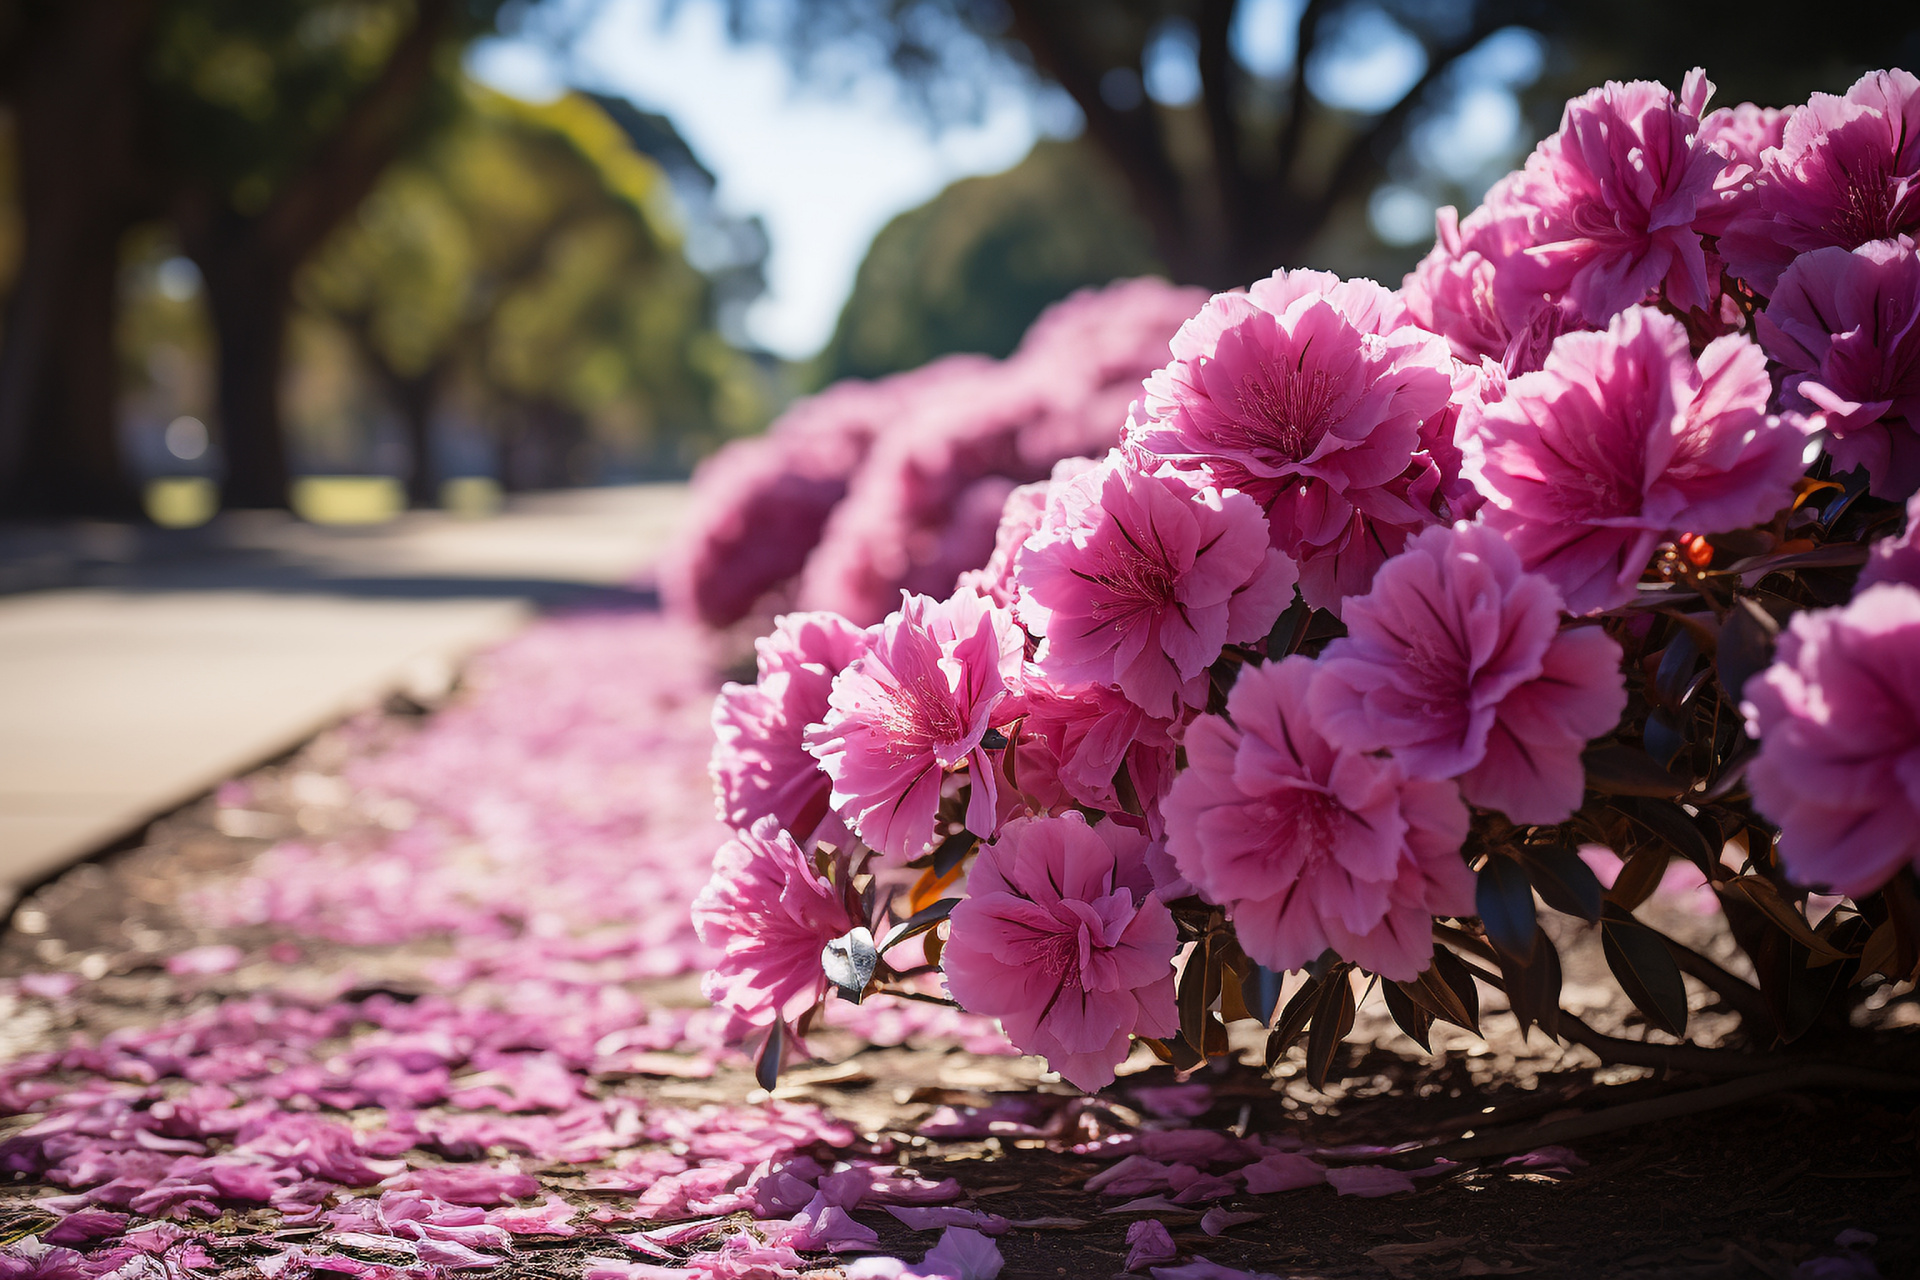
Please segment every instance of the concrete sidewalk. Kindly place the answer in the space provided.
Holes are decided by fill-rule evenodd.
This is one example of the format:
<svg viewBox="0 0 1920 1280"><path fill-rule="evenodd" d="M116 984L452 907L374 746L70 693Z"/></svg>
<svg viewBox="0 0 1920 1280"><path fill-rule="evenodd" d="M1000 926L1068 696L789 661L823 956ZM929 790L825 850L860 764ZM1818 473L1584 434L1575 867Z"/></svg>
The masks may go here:
<svg viewBox="0 0 1920 1280"><path fill-rule="evenodd" d="M316 528L279 515L251 512L182 534L120 526L0 530L0 611L0 909L27 885L252 766L289 749L350 711L402 688L427 697L444 688L468 653L512 635L539 607L647 601L651 593L630 586L669 538L686 499L683 486L654 484L520 499L499 516L478 523L424 512L372 529Z"/></svg>

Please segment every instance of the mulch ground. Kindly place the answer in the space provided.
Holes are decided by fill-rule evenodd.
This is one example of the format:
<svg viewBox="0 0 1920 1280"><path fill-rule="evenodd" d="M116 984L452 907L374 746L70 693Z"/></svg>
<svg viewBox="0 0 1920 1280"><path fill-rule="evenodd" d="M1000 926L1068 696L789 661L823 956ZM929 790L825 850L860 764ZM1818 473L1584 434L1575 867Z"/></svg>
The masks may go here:
<svg viewBox="0 0 1920 1280"><path fill-rule="evenodd" d="M1183 1249L1220 1263L1290 1277L1770 1277L1787 1280L1920 1276L1920 1095L1799 1090L1576 1141L1577 1168L1470 1162L1405 1194L1375 1199L1336 1195L1328 1186L1227 1201L1227 1207L1266 1215L1210 1238L1194 1213L1155 1212ZM74 868L20 904L0 945L0 979L61 970L85 980L69 997L41 1000L11 982L0 1030L0 1059L158 1022L259 989L338 991L332 976L351 968L362 989L417 995L423 967L446 951L432 940L385 948L349 947L302 937L296 956L211 975L169 973L164 961L191 948L231 942L251 956L271 954L271 931L199 924L187 905L197 890L239 872L280 833L342 829L364 821L344 787L331 813L293 779L339 774L352 750L405 737L422 722L421 708L394 703L374 731L328 734L250 777L252 829L241 835L211 797L155 823L139 844ZM1290 1062L1275 1079L1248 1065L1219 1063L1196 1077L1213 1085L1213 1108L1193 1122L1243 1133L1294 1134L1312 1144L1434 1142L1498 1124L1541 1123L1701 1087L1701 1080L1599 1065L1582 1051L1519 1038L1496 997L1488 999L1482 1038L1447 1031L1433 1057L1421 1054L1389 1023L1376 997L1363 1011L1325 1093L1311 1088ZM1138 1219L1081 1187L1102 1166L1044 1138L931 1142L916 1131L937 1106L983 1106L1005 1092L1068 1095L1031 1060L972 1055L944 1041L878 1049L838 1032L818 1037L823 1064L789 1072L776 1096L816 1101L865 1133L886 1138L928 1176L958 1178L977 1207L1029 1225L1001 1237L1008 1278L1122 1274L1127 1224ZM727 1062L706 1079L624 1077L597 1086L682 1105L759 1098L745 1062ZM1621 1035L1645 1032L1578 946L1570 947L1568 993L1590 1022ZM587 1255L620 1252L603 1238L528 1243L498 1274L577 1278ZM1136 1063L1086 1124L1122 1128L1144 1110L1133 1090L1176 1081L1170 1068ZM17 1176L0 1194L0 1243L46 1224L31 1202L47 1190ZM1915 1064L1913 1009L1881 1021L1909 1025L1862 1039L1848 1057ZM930 1242L881 1213L859 1212L887 1248L913 1259ZM684 977L643 986L657 1003L695 1003L694 983ZM1730 1034L1732 1023L1701 996L1695 1034L1710 1041ZM546 1169L541 1180L581 1204L618 1197L582 1191L566 1169ZM258 1230L266 1210L224 1218L217 1230ZM1675 906L1669 929L1704 929ZM1257 1028L1235 1042L1256 1051ZM31 1118L0 1123L1 1138Z"/></svg>

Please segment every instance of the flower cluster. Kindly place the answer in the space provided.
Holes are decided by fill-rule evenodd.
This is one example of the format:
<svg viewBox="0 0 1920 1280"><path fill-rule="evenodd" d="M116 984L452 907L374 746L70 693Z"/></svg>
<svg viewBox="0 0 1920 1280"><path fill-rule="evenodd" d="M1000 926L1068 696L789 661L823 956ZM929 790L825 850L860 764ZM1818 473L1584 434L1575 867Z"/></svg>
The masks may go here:
<svg viewBox="0 0 1920 1280"><path fill-rule="evenodd" d="M822 611L783 616L760 648L759 682L722 695L713 770L732 841L700 910L703 936L727 953L710 989L744 1024L801 1034L829 984L850 999L943 975L947 993L1084 1089L1110 1082L1137 1038L1176 1064L1221 1051L1208 1023L1278 971L1302 969L1331 1017L1348 967L1403 985L1395 1018L1461 1017L1433 995L1436 921L1517 980L1551 942L1535 928L1533 896L1600 922L1600 888L1572 847L1666 839L1723 895L1781 899L1764 835L1791 881L1867 899L1920 858L1920 578L1911 531L1880 546L1850 603L1863 543L1893 532L1920 472L1920 83L1890 71L1791 111L1708 108L1713 86L1696 69L1676 93L1654 82L1610 83L1569 103L1560 128L1466 217L1442 210L1434 249L1399 288L1293 269L1187 308L1130 407L1036 449L1006 432L1003 400L948 398L938 425L878 438L800 576L799 601ZM1854 946L1892 906L1822 926ZM1657 1026L1686 1019L1634 977ZM907 509L944 513L917 544ZM1634 924L1614 902L1607 937Z"/></svg>
<svg viewBox="0 0 1920 1280"><path fill-rule="evenodd" d="M864 625L885 617L903 589L941 597L953 588L957 575L986 561L1003 504L1014 486L1044 479L1060 459L1100 455L1119 441L1127 405L1143 377L1162 361L1167 335L1205 300L1204 292L1148 278L1080 292L1042 313L1007 361L961 354L873 382L847 380L794 404L763 436L733 442L704 462L694 477L689 526L661 568L661 590L674 611L716 627L731 626L773 603L836 611Z"/></svg>

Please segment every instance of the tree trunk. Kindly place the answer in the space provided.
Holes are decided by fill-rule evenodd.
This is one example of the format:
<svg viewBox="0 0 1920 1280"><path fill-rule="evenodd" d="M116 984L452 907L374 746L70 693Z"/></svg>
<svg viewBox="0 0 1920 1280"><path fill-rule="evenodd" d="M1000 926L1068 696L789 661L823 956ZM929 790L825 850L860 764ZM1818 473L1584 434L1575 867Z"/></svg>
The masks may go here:
<svg viewBox="0 0 1920 1280"><path fill-rule="evenodd" d="M435 52L454 25L455 0L418 0L412 25L401 36L384 65L308 163L287 180L264 211L257 215L235 213L218 185L185 184L175 194L175 220L185 247L203 271L219 348L218 402L228 471L223 498L229 507L286 507L289 476L278 396L294 274L337 224L360 203L398 151L433 73Z"/></svg>
<svg viewBox="0 0 1920 1280"><path fill-rule="evenodd" d="M285 508L288 503L289 474L279 398L290 296L290 269L259 254L243 228L223 226L219 233L191 235L187 247L202 271L218 346L217 405L226 469L222 504L230 508ZM215 217L216 225L238 220L229 215Z"/></svg>
<svg viewBox="0 0 1920 1280"><path fill-rule="evenodd" d="M115 325L120 237L143 211L136 197L142 154L141 64L152 15L151 0L66 0L34 11L14 51L5 89L16 119L20 200L25 230L21 268L7 307L4 347L0 349L0 508L35 515L128 517L139 509L132 485L121 467L117 442Z"/></svg>
<svg viewBox="0 0 1920 1280"><path fill-rule="evenodd" d="M432 415L435 402L436 380L427 374L402 380L397 387L396 399L402 411L410 454L410 470L408 480L409 504L415 508L437 507L439 499L433 445Z"/></svg>

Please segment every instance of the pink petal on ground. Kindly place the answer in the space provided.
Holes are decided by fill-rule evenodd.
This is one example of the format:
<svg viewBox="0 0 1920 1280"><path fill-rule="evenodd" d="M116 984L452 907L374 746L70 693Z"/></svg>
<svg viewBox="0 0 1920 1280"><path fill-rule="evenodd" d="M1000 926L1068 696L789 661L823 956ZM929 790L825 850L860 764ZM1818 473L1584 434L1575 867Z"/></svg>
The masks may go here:
<svg viewBox="0 0 1920 1280"><path fill-rule="evenodd" d="M962 1227L949 1227L919 1266L924 1273L950 1277L954 1280L996 1280L1005 1264L997 1244L979 1232Z"/></svg>
<svg viewBox="0 0 1920 1280"><path fill-rule="evenodd" d="M1146 1219L1130 1225L1126 1237L1129 1248L1125 1270L1134 1271L1152 1263L1173 1261L1178 1251L1165 1225L1156 1220Z"/></svg>
<svg viewBox="0 0 1920 1280"><path fill-rule="evenodd" d="M914 1231L926 1231L958 1226L978 1230L985 1234L997 1236L1005 1233L1009 1226L1008 1220L999 1215L953 1206L929 1206L885 1205L886 1211Z"/></svg>
<svg viewBox="0 0 1920 1280"><path fill-rule="evenodd" d="M1327 1181L1327 1171L1324 1166L1301 1155L1285 1152L1270 1152L1257 1162L1238 1171L1244 1180L1247 1191L1254 1194L1269 1194L1318 1185Z"/></svg>
<svg viewBox="0 0 1920 1280"><path fill-rule="evenodd" d="M1215 1206L1207 1211L1202 1217L1200 1223L1201 1229L1209 1236L1219 1236L1232 1227L1259 1220L1268 1215L1262 1213L1229 1211L1220 1206Z"/></svg>
<svg viewBox="0 0 1920 1280"><path fill-rule="evenodd" d="M1382 1166L1356 1166L1352 1167L1327 1169L1326 1179L1340 1195L1354 1195L1369 1198L1391 1195L1416 1189L1413 1180L1407 1173Z"/></svg>

